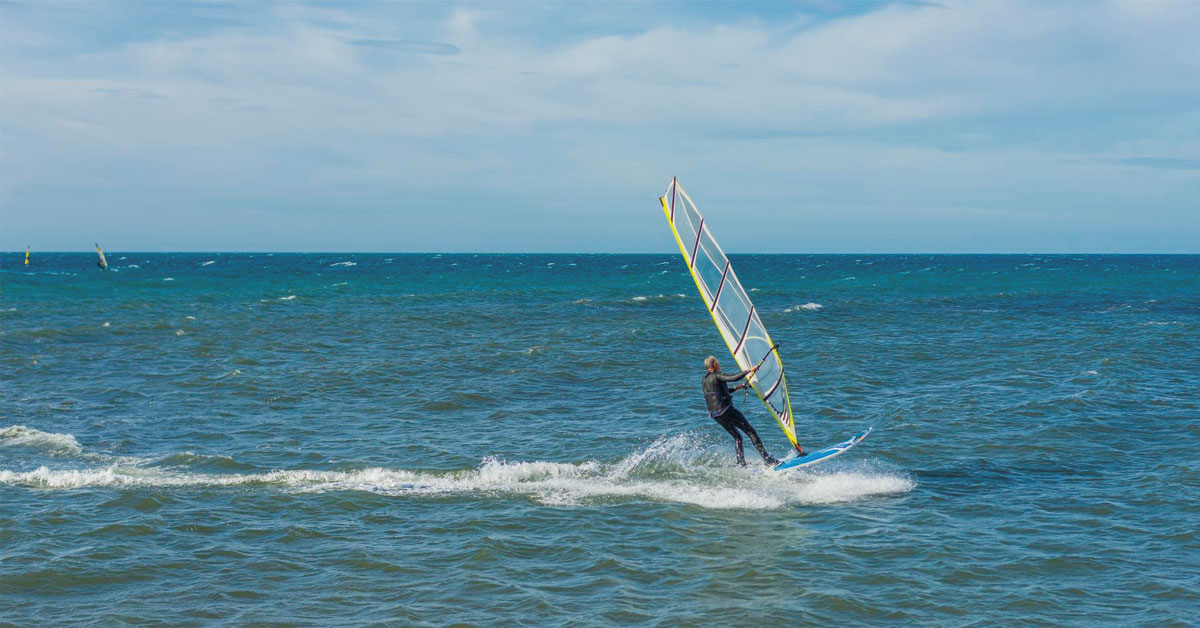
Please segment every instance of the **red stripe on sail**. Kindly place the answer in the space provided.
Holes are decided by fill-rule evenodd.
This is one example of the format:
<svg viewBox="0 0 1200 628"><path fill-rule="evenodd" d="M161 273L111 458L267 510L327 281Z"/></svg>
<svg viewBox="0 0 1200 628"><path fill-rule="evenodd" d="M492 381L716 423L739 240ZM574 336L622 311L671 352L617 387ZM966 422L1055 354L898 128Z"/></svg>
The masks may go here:
<svg viewBox="0 0 1200 628"><path fill-rule="evenodd" d="M673 179L671 187L672 190L670 208L670 220L674 223L675 201L677 193L677 180Z"/></svg>
<svg viewBox="0 0 1200 628"><path fill-rule="evenodd" d="M727 276L728 271L730 267L730 263L728 260L723 271L722 277L715 295L714 295L712 304L709 311L714 311Z"/></svg>
<svg viewBox="0 0 1200 628"><path fill-rule="evenodd" d="M690 263L690 267L694 268L695 258L696 254L698 250L699 241L703 232L704 220L702 217L700 223L697 233L696 239L693 250L691 256Z"/></svg>
<svg viewBox="0 0 1200 628"><path fill-rule="evenodd" d="M746 323L740 339L732 353L733 353L735 357L740 350L747 334L749 325L753 318L755 310L753 304L750 309L750 312Z"/></svg>

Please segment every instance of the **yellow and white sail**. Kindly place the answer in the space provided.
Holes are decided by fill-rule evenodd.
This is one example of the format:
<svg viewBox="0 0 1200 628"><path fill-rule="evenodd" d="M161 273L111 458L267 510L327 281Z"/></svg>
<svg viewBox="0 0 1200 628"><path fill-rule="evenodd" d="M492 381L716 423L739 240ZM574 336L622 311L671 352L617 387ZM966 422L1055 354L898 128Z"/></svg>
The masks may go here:
<svg viewBox="0 0 1200 628"><path fill-rule="evenodd" d="M741 368L747 369L761 363L760 369L749 378L753 389L776 420L792 445L799 450L784 368L776 346L772 341L747 293L741 284L728 259L712 235L710 228L690 198L674 177L660 201L683 257L703 300L728 348Z"/></svg>
<svg viewBox="0 0 1200 628"><path fill-rule="evenodd" d="M96 243L96 251L98 255L99 260L97 263L103 271L108 269L108 264L105 255L103 251L98 243Z"/></svg>

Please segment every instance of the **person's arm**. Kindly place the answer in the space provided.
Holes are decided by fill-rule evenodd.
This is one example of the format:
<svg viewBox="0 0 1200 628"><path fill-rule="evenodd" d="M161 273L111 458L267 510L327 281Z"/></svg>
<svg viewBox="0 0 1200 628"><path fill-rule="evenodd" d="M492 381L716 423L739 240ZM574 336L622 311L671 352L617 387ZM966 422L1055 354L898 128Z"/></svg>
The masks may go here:
<svg viewBox="0 0 1200 628"><path fill-rule="evenodd" d="M715 377L718 381L726 383L738 381L744 378L750 371L745 370L735 374L716 373Z"/></svg>
<svg viewBox="0 0 1200 628"><path fill-rule="evenodd" d="M733 382L741 380L748 375L752 374L758 370L758 366L745 370L735 374L716 373L716 378L718 381L725 382Z"/></svg>

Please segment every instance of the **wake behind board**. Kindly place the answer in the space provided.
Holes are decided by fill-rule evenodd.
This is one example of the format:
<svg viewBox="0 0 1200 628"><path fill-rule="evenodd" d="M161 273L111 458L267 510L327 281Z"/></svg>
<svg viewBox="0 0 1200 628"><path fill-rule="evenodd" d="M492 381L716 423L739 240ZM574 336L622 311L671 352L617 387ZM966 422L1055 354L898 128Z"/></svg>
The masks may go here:
<svg viewBox="0 0 1200 628"><path fill-rule="evenodd" d="M788 459L775 466L772 470L779 472L808 466L832 459L853 447L864 439L874 429L870 427L865 430L840 443L793 458Z"/></svg>

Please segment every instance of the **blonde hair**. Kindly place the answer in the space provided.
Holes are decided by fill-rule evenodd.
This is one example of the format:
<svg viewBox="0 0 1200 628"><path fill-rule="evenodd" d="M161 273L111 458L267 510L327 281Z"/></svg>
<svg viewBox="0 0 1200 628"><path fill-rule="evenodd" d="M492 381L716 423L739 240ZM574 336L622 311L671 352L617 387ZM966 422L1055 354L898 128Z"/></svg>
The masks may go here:
<svg viewBox="0 0 1200 628"><path fill-rule="evenodd" d="M710 355L704 361L705 366L707 370L711 372L715 372L718 368L719 363L715 357Z"/></svg>

